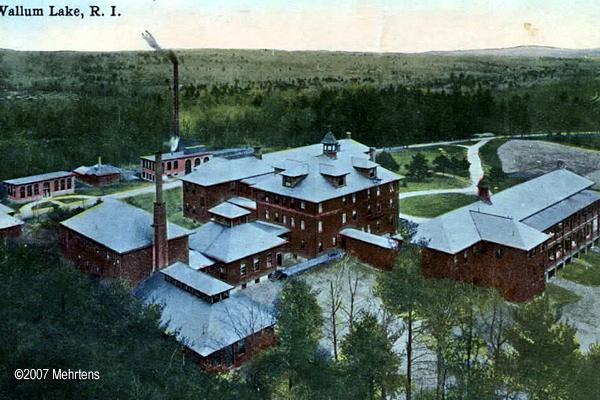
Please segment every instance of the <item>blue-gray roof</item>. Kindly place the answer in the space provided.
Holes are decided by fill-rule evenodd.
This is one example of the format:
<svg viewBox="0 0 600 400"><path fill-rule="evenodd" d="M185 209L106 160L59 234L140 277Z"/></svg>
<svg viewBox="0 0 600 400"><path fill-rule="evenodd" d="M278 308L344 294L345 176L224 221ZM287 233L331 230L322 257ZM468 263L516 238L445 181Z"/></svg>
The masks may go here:
<svg viewBox="0 0 600 400"><path fill-rule="evenodd" d="M582 209L600 200L600 193L590 190L585 190L543 210L523 220L523 223L533 228L543 231L553 226Z"/></svg>
<svg viewBox="0 0 600 400"><path fill-rule="evenodd" d="M545 225L539 221L543 216L532 219L528 225L526 219L535 215L585 191L593 185L592 181L564 169L560 169L512 187L492 196L490 203L478 201L420 224L413 240L417 242L426 241L428 247L451 254L455 254L486 238L509 246L527 250L537 246L542 237L531 232L528 228L543 230L537 227ZM575 212L584 207L586 202L575 201L569 207L581 208L571 210ZM482 216L482 214L499 217L495 218ZM518 238L509 237L514 233ZM553 217L558 217L560 212Z"/></svg>
<svg viewBox="0 0 600 400"><path fill-rule="evenodd" d="M197 251L193 250L189 250L189 257L188 262L190 267L195 270L201 270L207 267L214 265L215 261L205 256L201 253Z"/></svg>
<svg viewBox="0 0 600 400"><path fill-rule="evenodd" d="M250 214L251 212L244 208L238 206L229 202L223 202L212 208L208 210L210 213L230 219L239 218Z"/></svg>
<svg viewBox="0 0 600 400"><path fill-rule="evenodd" d="M36 175L19 178L12 179L3 181L4 183L12 185L19 185L30 184L49 180L58 179L64 178L72 175L72 172L62 171L57 171L59 172L54 172Z"/></svg>
<svg viewBox="0 0 600 400"><path fill-rule="evenodd" d="M398 249L398 243L395 239L388 236L381 236L366 232L357 229L351 228L346 228L342 230L341 229L340 234L354 239L388 249Z"/></svg>
<svg viewBox="0 0 600 400"><path fill-rule="evenodd" d="M12 208L1 203L0 204L0 212L3 212L7 214L12 214L16 211L12 209Z"/></svg>
<svg viewBox="0 0 600 400"><path fill-rule="evenodd" d="M257 206L256 201L243 197L233 197L229 199L228 198L227 202L244 208L252 210L256 210Z"/></svg>
<svg viewBox="0 0 600 400"><path fill-rule="evenodd" d="M229 227L216 222L208 222L195 230L189 239L189 247L194 250L200 252L208 257L225 263L229 263L271 249L284 245L287 241L258 227L252 223L247 223Z"/></svg>
<svg viewBox="0 0 600 400"><path fill-rule="evenodd" d="M151 214L141 209L117 200L107 198L102 203L60 223L62 225L119 253L124 253L151 245L153 238L153 218ZM168 240L189 235L190 231L171 223L167 223Z"/></svg>
<svg viewBox="0 0 600 400"><path fill-rule="evenodd" d="M206 273L195 270L189 266L181 262L177 262L159 271L162 272L161 273L194 289L208 296L214 296L229 291L235 287L214 277Z"/></svg>
<svg viewBox="0 0 600 400"><path fill-rule="evenodd" d="M0 212L0 230L7 229L23 225L25 223L24 222L1 211Z"/></svg>
<svg viewBox="0 0 600 400"><path fill-rule="evenodd" d="M229 298L210 304L199 298L165 281L162 274L156 273L139 285L135 290L136 296L140 297L145 304L157 304L161 306L161 320L162 328L169 333L175 334L178 341L195 352L205 357L242 339L274 325L276 321L273 307L256 302L247 296L241 291L234 291Z"/></svg>
<svg viewBox="0 0 600 400"><path fill-rule="evenodd" d="M99 176L117 174L121 173L120 169L109 164L96 164L92 166L82 166L74 170L75 173L82 175L92 175Z"/></svg>

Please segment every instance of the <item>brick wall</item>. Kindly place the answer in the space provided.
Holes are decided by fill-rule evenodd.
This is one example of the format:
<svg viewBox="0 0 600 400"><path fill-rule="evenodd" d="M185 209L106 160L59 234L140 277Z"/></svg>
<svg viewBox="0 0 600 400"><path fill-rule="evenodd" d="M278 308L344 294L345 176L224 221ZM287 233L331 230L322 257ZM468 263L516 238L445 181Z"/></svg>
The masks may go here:
<svg viewBox="0 0 600 400"><path fill-rule="evenodd" d="M395 259L399 251L399 247L396 249L390 249L379 246L352 238L344 235L340 235L341 245L348 255L353 256L368 264L385 270L391 270L394 264Z"/></svg>
<svg viewBox="0 0 600 400"><path fill-rule="evenodd" d="M0 229L0 237L10 237L12 238L20 236L22 231L22 227L23 226L20 225L16 226L4 229Z"/></svg>
<svg viewBox="0 0 600 400"><path fill-rule="evenodd" d="M78 180L82 181L95 186L107 185L119 182L121 178L121 173L116 173L114 174L104 175L100 176L94 175L81 175L77 174L76 176Z"/></svg>
<svg viewBox="0 0 600 400"><path fill-rule="evenodd" d="M75 185L74 176L70 176L57 179L21 185L7 185L8 199L17 203L24 203L40 199L46 196L64 195L74 193L75 189Z"/></svg>
<svg viewBox="0 0 600 400"><path fill-rule="evenodd" d="M125 280L132 286L136 285L152 273L152 245L128 253L120 254L98 243L63 226L59 227L59 243L64 257L77 266L82 272L103 278L120 278ZM169 264L179 261L188 262L189 253L188 248L188 236L169 240Z"/></svg>
<svg viewBox="0 0 600 400"><path fill-rule="evenodd" d="M238 185L235 181L206 187L183 181L183 205L185 217L197 220L208 220L210 217L208 210L231 197L238 195Z"/></svg>

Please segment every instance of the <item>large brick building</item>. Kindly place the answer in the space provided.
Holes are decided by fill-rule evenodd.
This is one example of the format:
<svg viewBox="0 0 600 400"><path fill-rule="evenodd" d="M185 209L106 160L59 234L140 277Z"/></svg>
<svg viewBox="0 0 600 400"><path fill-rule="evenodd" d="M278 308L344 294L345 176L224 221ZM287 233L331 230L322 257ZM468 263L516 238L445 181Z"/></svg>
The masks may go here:
<svg viewBox="0 0 600 400"><path fill-rule="evenodd" d="M600 236L599 220L600 194L590 190L594 182L563 169L559 169L423 223L419 227L413 240L423 246L423 271L426 276L451 278L487 287L497 288L504 297L513 301L525 301L544 290L546 278L550 277L575 255L591 246Z"/></svg>
<svg viewBox="0 0 600 400"><path fill-rule="evenodd" d="M0 206L0 237L16 237L20 236L22 228L24 222L8 214L4 208Z"/></svg>
<svg viewBox="0 0 600 400"><path fill-rule="evenodd" d="M6 188L9 200L18 203L24 203L55 195L63 195L73 193L75 189L74 178L72 172L60 171L55 172L7 180L3 182Z"/></svg>
<svg viewBox="0 0 600 400"><path fill-rule="evenodd" d="M151 275L153 271L158 269L156 264L153 243L153 218L150 213L118 200L106 199L103 203L62 222L59 229L59 240L63 255L83 271L89 274L103 278L122 278L134 286ZM167 226L168 242L168 265L177 261L188 262L188 231L170 222Z"/></svg>
<svg viewBox="0 0 600 400"><path fill-rule="evenodd" d="M216 162L200 166L197 171L183 178L184 216L201 220L209 218L209 209L231 197L243 197L255 202L257 219L283 226L289 230L289 251L310 257L339 246L339 233L342 228L351 227L371 233L383 234L395 232L397 227L399 176L374 163L374 150L349 138L338 142L330 131L320 144L271 153L222 162Z"/></svg>

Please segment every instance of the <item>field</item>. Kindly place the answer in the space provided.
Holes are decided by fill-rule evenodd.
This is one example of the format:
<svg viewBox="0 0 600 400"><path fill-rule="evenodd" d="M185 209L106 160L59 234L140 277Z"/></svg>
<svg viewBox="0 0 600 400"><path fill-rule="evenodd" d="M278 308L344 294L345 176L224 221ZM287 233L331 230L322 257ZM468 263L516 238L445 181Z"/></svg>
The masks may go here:
<svg viewBox="0 0 600 400"><path fill-rule="evenodd" d="M468 187L470 183L468 179L462 177L445 175L435 174L421 182L417 182L406 180L402 181L399 191L402 193L407 192L437 189L447 189Z"/></svg>
<svg viewBox="0 0 600 400"><path fill-rule="evenodd" d="M181 187L164 191L164 200L167 205L167 217L170 223L171 222L189 229L193 229L198 227L202 224L196 221L183 217L182 198L182 194ZM152 213L154 200L154 193L149 193L123 199L130 204Z"/></svg>
<svg viewBox="0 0 600 400"><path fill-rule="evenodd" d="M562 309L564 306L575 303L581 300L581 296L567 289L557 285L553 284L547 284L544 294L548 297L551 305L556 309Z"/></svg>
<svg viewBox="0 0 600 400"><path fill-rule="evenodd" d="M477 200L477 196L451 193L449 194L444 194L421 196L416 196L403 199L400 204L400 209L401 213L417 217L432 218L461 207L474 202Z"/></svg>
<svg viewBox="0 0 600 400"><path fill-rule="evenodd" d="M445 155L448 157L455 157L466 158L467 154L467 149L463 147L448 145L444 146L427 147L416 149L407 149L392 153L392 156L400 167L399 172L402 176L407 173L406 165L409 164L413 156L419 153L425 156L430 166L432 165L435 158L439 155Z"/></svg>
<svg viewBox="0 0 600 400"><path fill-rule="evenodd" d="M573 263L567 265L558 273L558 277L575 282L576 283L587 286L600 286L600 255L593 252L589 252L582 255L578 258L573 259Z"/></svg>

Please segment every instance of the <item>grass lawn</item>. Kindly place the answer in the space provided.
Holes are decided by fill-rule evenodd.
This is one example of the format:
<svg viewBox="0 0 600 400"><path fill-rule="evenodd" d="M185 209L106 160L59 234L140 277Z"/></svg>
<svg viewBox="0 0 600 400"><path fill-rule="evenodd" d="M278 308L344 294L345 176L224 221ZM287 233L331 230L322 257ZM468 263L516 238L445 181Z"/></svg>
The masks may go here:
<svg viewBox="0 0 600 400"><path fill-rule="evenodd" d="M391 154L400 167L398 172L402 175L406 175L408 171L406 170L405 165L411 162L412 158L415 154L420 153L425 156L430 165L432 164L434 159L439 155L443 153L449 157L458 156L467 157L467 148L451 145L446 145L444 146L435 146L416 149L407 149L392 153Z"/></svg>
<svg viewBox="0 0 600 400"><path fill-rule="evenodd" d="M600 286L600 254L589 252L577 258L573 258L573 263L567 265L558 273L558 277L580 284L587 286Z"/></svg>
<svg viewBox="0 0 600 400"><path fill-rule="evenodd" d="M75 196L71 196L67 197L62 197L54 198L54 200L64 204L78 203L79 202L80 203L86 200L86 198L85 197Z"/></svg>
<svg viewBox="0 0 600 400"><path fill-rule="evenodd" d="M501 170L502 164L498 154L498 148L511 139L495 139L482 146L479 151L480 156L485 173L487 177L492 167L500 168ZM492 186L492 191L496 193L515 185L523 182L523 180L504 174L503 175L500 180L489 182Z"/></svg>
<svg viewBox="0 0 600 400"><path fill-rule="evenodd" d="M92 196L100 196L141 188L150 186L153 183L139 180L134 181L123 181L110 185L94 187L87 187L77 188L77 193L80 194Z"/></svg>
<svg viewBox="0 0 600 400"><path fill-rule="evenodd" d="M405 180L401 183L399 190L401 193L408 192L425 190L436 189L461 188L467 187L471 184L468 179L463 177L442 175L435 175L422 182L416 182Z"/></svg>
<svg viewBox="0 0 600 400"><path fill-rule="evenodd" d="M193 229L202 225L201 223L184 217L183 215L182 202L182 192L181 188L175 188L164 191L164 199L167 205L167 216L169 221L186 228ZM154 192L126 198L123 200L130 204L152 213L154 200Z"/></svg>
<svg viewBox="0 0 600 400"><path fill-rule="evenodd" d="M43 201L45 202L42 202L33 206L32 205L32 210L39 210L47 208L55 208L59 207L57 205L53 203L48 201Z"/></svg>
<svg viewBox="0 0 600 400"><path fill-rule="evenodd" d="M547 284L544 292L548 297L553 308L557 309L569 304L579 301L581 297L575 293L567 289L558 286L553 284Z"/></svg>
<svg viewBox="0 0 600 400"><path fill-rule="evenodd" d="M418 217L432 218L474 202L478 199L473 195L469 195L450 193L452 194L443 194L424 196L416 196L400 200L400 212L410 215Z"/></svg>

